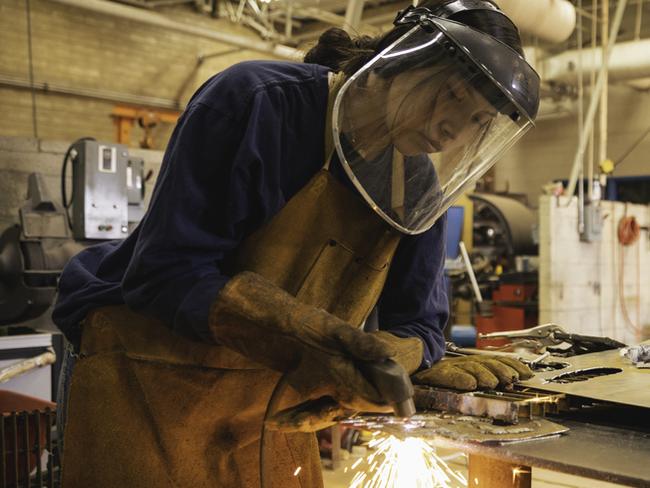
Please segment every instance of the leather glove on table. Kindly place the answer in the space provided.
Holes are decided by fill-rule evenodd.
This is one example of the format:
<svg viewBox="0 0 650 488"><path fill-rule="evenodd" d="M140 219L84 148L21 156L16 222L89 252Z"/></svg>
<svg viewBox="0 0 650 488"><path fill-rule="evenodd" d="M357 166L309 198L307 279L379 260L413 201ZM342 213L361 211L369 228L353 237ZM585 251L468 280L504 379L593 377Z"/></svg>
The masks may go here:
<svg viewBox="0 0 650 488"><path fill-rule="evenodd" d="M493 389L498 386L508 387L520 379L524 380L533 376L533 372L524 363L512 358L493 355L470 355L443 359L431 367L416 374L412 378L414 383L426 385L443 387L466 391L478 389Z"/></svg>
<svg viewBox="0 0 650 488"><path fill-rule="evenodd" d="M287 382L305 400L321 399L326 396L333 398L339 409L333 408L333 402L320 400L321 404L311 418L320 426L326 419L318 420L318 415L326 417L331 424L335 411L341 412L341 407L351 410L382 412L390 410L377 390L364 376L359 368L359 364L403 357L409 373L418 368L422 355L422 342L418 339L400 339L387 333L365 333L323 310L305 304L259 275L244 271L232 278L220 293L210 310L209 325L211 333L216 343L226 346L255 361L274 370L285 373ZM316 425L307 423L306 427L293 430L315 430Z"/></svg>

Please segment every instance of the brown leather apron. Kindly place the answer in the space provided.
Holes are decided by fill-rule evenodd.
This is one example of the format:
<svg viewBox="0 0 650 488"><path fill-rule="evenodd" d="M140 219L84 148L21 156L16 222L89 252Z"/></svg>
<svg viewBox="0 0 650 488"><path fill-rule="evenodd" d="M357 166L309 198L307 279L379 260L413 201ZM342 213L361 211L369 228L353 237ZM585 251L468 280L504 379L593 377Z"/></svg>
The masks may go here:
<svg viewBox="0 0 650 488"><path fill-rule="evenodd" d="M73 373L65 438L63 487L140 487L256 487L260 486L259 441L265 408L280 374L265 368L225 347L193 342L177 335L158 321L130 311L124 306L98 308L84 320L81 354ZM323 308L356 326L361 326L379 297L400 235L380 219L362 200L338 182L325 168L315 175L268 224L250 236L239 249L239 269L257 272L308 304ZM277 488L320 487L322 483L319 455L314 434L267 432L265 486ZM331 89L330 106L337 90Z"/></svg>

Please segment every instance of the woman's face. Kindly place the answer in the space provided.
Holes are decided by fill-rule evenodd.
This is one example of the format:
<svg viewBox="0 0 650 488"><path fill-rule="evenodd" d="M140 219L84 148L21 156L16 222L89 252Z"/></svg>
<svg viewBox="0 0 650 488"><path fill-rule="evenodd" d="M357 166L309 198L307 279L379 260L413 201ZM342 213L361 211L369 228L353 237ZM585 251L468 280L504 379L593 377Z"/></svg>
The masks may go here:
<svg viewBox="0 0 650 488"><path fill-rule="evenodd" d="M422 69L399 74L392 81L388 87L385 122L391 136L392 142L401 153L408 156L424 153L437 153L454 149L466 145L480 135L482 130L497 114L496 110L485 98L458 75L453 74L448 76L440 83L440 75L432 76L430 69Z"/></svg>

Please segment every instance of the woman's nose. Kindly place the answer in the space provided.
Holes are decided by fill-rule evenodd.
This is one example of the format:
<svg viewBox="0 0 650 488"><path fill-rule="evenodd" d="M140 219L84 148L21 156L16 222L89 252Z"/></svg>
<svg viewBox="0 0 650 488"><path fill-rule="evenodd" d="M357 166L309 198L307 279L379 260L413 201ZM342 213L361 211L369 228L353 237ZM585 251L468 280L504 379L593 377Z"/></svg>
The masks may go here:
<svg viewBox="0 0 650 488"><path fill-rule="evenodd" d="M438 129L442 139L446 139L448 143L452 142L458 139L460 133L464 131L471 123L474 111L473 107L458 107L446 113L444 118L438 125Z"/></svg>
<svg viewBox="0 0 650 488"><path fill-rule="evenodd" d="M439 132L442 140L441 141L442 143L449 142L455 140L457 136L457 132L455 127L453 123L449 120L444 120L439 123Z"/></svg>

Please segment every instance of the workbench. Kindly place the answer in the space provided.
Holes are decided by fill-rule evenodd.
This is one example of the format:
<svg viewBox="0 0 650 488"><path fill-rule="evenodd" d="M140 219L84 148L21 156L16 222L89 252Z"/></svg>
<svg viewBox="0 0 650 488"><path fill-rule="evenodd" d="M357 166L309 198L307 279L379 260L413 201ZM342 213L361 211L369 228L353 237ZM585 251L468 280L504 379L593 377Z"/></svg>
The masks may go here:
<svg viewBox="0 0 650 488"><path fill-rule="evenodd" d="M528 441L497 446L493 445L465 443L442 438L433 440L436 445L458 449L469 455L469 464L468 487L506 488L511 487L523 488L530 486L530 468L540 468L635 487L650 487L650 431L642 432L626 427L613 427L587 423L577 420L557 420L563 425L570 428L569 432L553 438Z"/></svg>

